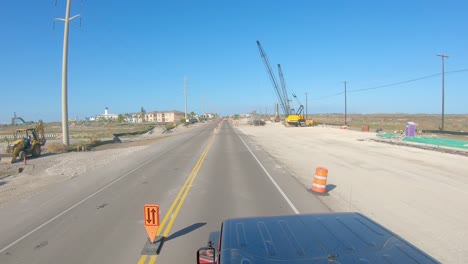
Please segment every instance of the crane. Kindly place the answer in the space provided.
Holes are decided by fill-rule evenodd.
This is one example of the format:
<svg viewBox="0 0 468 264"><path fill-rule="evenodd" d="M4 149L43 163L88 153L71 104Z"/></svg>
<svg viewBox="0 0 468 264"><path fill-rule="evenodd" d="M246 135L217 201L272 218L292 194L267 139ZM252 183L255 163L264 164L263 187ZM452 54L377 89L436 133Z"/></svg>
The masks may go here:
<svg viewBox="0 0 468 264"><path fill-rule="evenodd" d="M304 116L302 114L303 107L302 104L299 108L299 111L295 112L290 106L290 101L288 95L286 86L280 64L278 64L278 70L280 78L281 84L281 91L278 85L278 83L271 67L267 56L259 41L257 39L257 45L259 49L260 54L262 58L269 77L271 81L277 97L280 104L282 108L284 116L286 116L285 122L290 125L295 126L303 125L305 122ZM298 100L295 94L294 97Z"/></svg>
<svg viewBox="0 0 468 264"><path fill-rule="evenodd" d="M278 70L281 83L282 87L283 93L285 97L288 101L287 106L289 110L290 108L290 115L302 115L302 114L304 107L301 102L296 95L297 94L292 93L292 95L296 100L299 106L299 108L296 112L295 109L291 108L289 103L290 101L287 94L286 82L285 81L283 72L280 64L278 64Z"/></svg>
<svg viewBox="0 0 468 264"><path fill-rule="evenodd" d="M294 109L291 109L290 105L290 101L287 92L286 85L281 67L280 63L279 65L278 63L278 71L280 79L282 89L283 97L284 98L285 98L286 103L286 107L288 110L288 115L293 113L294 111Z"/></svg>
<svg viewBox="0 0 468 264"><path fill-rule="evenodd" d="M304 106L303 106L301 101L300 101L296 95L297 94L292 93L294 94L292 94L293 96L296 100L299 106L299 108L296 112L296 115L301 115L303 114Z"/></svg>
<svg viewBox="0 0 468 264"><path fill-rule="evenodd" d="M261 57L262 57L263 61L269 77L275 91L278 100L285 116L289 115L290 111L287 107L287 100L286 102L284 96L280 91L278 85L278 83L274 75L271 67L266 54L261 45L259 41L257 41L257 43Z"/></svg>

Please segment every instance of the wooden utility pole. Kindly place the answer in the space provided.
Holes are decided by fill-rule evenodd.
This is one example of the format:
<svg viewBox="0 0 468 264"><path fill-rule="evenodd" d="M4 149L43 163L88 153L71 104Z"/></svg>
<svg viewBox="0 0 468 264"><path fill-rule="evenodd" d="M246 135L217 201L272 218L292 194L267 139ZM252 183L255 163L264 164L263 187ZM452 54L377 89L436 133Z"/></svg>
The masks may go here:
<svg viewBox="0 0 468 264"><path fill-rule="evenodd" d="M442 60L442 111L441 126L440 128L443 132L444 130L444 72L445 74L444 67L444 62L445 58L446 58L450 57L444 54L437 54L437 56L440 56Z"/></svg>
<svg viewBox="0 0 468 264"><path fill-rule="evenodd" d="M345 115L344 122L346 126L347 124L347 81L344 81L344 87L345 103Z"/></svg>
<svg viewBox="0 0 468 264"><path fill-rule="evenodd" d="M187 78L188 77L184 76L184 89L185 105L185 122L187 122Z"/></svg>
<svg viewBox="0 0 468 264"><path fill-rule="evenodd" d="M305 117L306 122L308 120L307 115L308 117L308 94L306 91L305 95L306 93L306 102Z"/></svg>

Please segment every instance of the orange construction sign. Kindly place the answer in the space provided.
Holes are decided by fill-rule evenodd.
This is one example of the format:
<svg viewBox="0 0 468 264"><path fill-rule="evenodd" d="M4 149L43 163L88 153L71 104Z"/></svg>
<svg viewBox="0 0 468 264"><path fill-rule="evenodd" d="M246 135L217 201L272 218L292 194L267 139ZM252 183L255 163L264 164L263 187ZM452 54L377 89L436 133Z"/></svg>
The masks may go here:
<svg viewBox="0 0 468 264"><path fill-rule="evenodd" d="M146 231L151 242L152 243L154 243L159 226L159 206L155 204L146 204L144 207L144 222Z"/></svg>

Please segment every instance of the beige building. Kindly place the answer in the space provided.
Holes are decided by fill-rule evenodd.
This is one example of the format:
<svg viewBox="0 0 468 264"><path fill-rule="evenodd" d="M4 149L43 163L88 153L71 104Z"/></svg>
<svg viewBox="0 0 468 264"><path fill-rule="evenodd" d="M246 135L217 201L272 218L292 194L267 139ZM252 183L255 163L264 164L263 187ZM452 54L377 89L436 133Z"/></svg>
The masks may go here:
<svg viewBox="0 0 468 264"><path fill-rule="evenodd" d="M184 118L185 114L183 112L177 111L173 110L175 111L157 111L149 112L145 114L145 121L148 122L164 123L171 122L179 121L180 119Z"/></svg>

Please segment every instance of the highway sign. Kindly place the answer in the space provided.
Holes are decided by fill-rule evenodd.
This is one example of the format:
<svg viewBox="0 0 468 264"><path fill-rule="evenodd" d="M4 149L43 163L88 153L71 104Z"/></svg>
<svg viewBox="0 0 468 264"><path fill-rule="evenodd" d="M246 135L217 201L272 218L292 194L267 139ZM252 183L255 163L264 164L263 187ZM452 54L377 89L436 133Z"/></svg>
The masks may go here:
<svg viewBox="0 0 468 264"><path fill-rule="evenodd" d="M159 206L155 204L146 204L144 207L144 225L151 243L154 243L159 226Z"/></svg>

